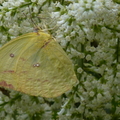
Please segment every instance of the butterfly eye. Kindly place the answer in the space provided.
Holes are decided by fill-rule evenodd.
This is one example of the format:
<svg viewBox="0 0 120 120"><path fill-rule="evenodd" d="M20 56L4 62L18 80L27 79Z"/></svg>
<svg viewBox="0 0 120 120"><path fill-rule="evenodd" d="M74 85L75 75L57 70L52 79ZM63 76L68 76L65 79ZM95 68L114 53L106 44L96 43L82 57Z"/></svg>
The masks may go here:
<svg viewBox="0 0 120 120"><path fill-rule="evenodd" d="M14 53L13 55L11 52L10 57L14 57Z"/></svg>
<svg viewBox="0 0 120 120"><path fill-rule="evenodd" d="M40 65L41 64L37 63L32 66L34 67L39 67Z"/></svg>

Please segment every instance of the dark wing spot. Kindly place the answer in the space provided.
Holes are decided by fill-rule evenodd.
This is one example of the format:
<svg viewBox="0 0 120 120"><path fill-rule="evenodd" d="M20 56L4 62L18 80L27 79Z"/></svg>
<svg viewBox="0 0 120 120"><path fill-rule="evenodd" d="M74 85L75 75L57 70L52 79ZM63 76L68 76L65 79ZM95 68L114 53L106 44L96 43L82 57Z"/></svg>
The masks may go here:
<svg viewBox="0 0 120 120"><path fill-rule="evenodd" d="M33 67L39 67L41 65L38 63L34 64L33 63Z"/></svg>
<svg viewBox="0 0 120 120"><path fill-rule="evenodd" d="M10 56L12 59L14 56L14 54L11 53Z"/></svg>

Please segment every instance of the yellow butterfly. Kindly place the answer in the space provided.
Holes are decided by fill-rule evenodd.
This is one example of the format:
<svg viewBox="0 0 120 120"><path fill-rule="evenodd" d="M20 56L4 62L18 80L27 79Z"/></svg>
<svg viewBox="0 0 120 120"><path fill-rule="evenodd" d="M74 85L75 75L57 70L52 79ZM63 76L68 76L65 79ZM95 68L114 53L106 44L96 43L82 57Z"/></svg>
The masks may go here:
<svg viewBox="0 0 120 120"><path fill-rule="evenodd" d="M36 32L25 34L14 39L6 44L2 47L0 49L0 86L22 92L30 95L37 96L48 97L46 98L56 97L71 89L75 84L77 81L76 75L75 75L73 66L71 61L67 55L61 47L50 34L48 34L42 31L37 31L39 32Z"/></svg>

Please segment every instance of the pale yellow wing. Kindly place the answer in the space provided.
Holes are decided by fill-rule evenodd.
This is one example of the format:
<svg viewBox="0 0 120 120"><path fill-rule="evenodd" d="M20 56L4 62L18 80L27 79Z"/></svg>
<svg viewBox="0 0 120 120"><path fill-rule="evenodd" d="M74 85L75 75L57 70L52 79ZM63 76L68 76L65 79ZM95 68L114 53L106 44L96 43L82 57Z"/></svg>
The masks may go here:
<svg viewBox="0 0 120 120"><path fill-rule="evenodd" d="M34 34L31 33L18 37L15 39L9 42L2 47L0 49L0 82L1 80L0 85L3 86L12 88L16 85L16 81L17 81L15 77L17 64L18 64L18 60L23 51L25 51L25 48L26 50L28 44L32 42L30 42L31 40L29 39L33 37L33 35Z"/></svg>
<svg viewBox="0 0 120 120"><path fill-rule="evenodd" d="M32 95L36 96L49 97L56 97L67 91L71 89L73 85L77 82L77 79L75 75L72 63L66 54L57 42L48 34L41 32L37 33L30 33L17 38L0 49L0 58L1 62L0 67L0 85L9 88L26 93Z"/></svg>

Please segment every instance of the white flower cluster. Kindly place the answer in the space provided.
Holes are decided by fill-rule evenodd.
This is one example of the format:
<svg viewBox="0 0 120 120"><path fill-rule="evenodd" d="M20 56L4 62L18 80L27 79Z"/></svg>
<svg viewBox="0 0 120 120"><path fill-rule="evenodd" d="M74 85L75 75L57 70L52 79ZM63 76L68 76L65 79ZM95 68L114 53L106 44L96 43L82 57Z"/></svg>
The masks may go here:
<svg viewBox="0 0 120 120"><path fill-rule="evenodd" d="M79 80L79 84L73 88L73 90L65 94L61 97L54 99L47 99L30 97L26 95L21 95L20 99L15 99L17 93L12 92L10 95L12 99L5 97L1 92L0 103L4 107L0 106L4 110L0 112L0 119L8 120L9 118L12 120L13 118L13 114L16 113L15 117L19 120L28 120L32 117L35 118L39 118L43 120L51 120L54 118L61 120L85 120L90 119L99 120L97 119L106 120L110 120L114 118L120 118L120 106L119 108L120 100L120 56L120 44L120 4L118 4L112 0L66 0L64 5L60 4L60 2L52 3L49 5L47 4L47 0L28 0L30 2L25 2L26 0L7 0L7 2L3 1L0 7L0 43L2 44L6 42L6 41L19 35L33 30L32 22L39 24L39 19L41 19L43 24L50 28L53 28L51 33L56 37L56 39L66 51L72 60L74 64L76 69L76 73ZM13 99L14 104L9 101ZM40 18L38 17L40 12ZM48 18L50 15L52 18ZM42 5L42 12L41 10ZM44 18L48 19L46 20Z"/></svg>
<svg viewBox="0 0 120 120"><path fill-rule="evenodd" d="M1 27L0 32L1 30L0 35L1 43L3 44L10 39L14 38L24 33L30 32L33 31L34 27L33 29L34 24L35 23L37 22L38 24L39 17L38 19L39 10L41 6L45 1L46 0L40 1L42 0L36 1L37 0L32 0L32 2L25 2L25 0L8 0L7 2L3 2L3 3L0 7L0 22L1 20L0 25ZM36 3L36 4L33 3L37 2ZM33 20L33 21L31 20L32 18ZM33 16L31 15L34 14ZM34 23L33 22L34 20Z"/></svg>
<svg viewBox="0 0 120 120"><path fill-rule="evenodd" d="M80 118L84 119L80 116L84 115L86 119L91 117L95 119L100 118L103 120L111 119L115 116L119 116L118 111L119 105L116 106L115 104L116 103L119 103L120 99L119 94L120 96L120 70L118 67L120 59L119 55L120 47L119 43L120 39L120 16L119 18L120 10L120 5L116 3L111 0L76 0L75 2L68 0L71 3L67 6L63 6L59 3L56 4L56 7L60 9L60 11L56 11L52 13L53 18L58 19L57 24L59 28L56 32L56 37L60 42L61 46L67 49L68 54L73 60L74 64L76 64L80 83L79 82L78 88L76 92L77 96L75 99L79 99L80 104L77 109L73 107L73 103L70 109L73 109L73 111L69 110L71 115L79 113L79 117L74 117L75 120ZM67 108L62 113L66 119L67 118L66 114ZM112 113L114 107L117 109ZM116 101L113 104L112 101Z"/></svg>

